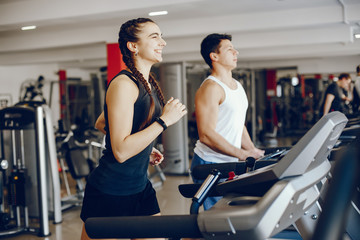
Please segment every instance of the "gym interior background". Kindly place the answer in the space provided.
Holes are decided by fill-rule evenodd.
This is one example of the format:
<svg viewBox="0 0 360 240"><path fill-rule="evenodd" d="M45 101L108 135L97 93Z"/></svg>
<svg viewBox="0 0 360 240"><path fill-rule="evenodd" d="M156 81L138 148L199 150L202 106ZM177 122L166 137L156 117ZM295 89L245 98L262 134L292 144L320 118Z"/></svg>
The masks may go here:
<svg viewBox="0 0 360 240"><path fill-rule="evenodd" d="M202 81L209 73L209 69L203 62L199 51L201 39L208 34L215 32L232 34L234 47L239 51L238 66L233 76L243 84L249 99L249 106L246 123L251 137L259 147L274 147L291 145L308 131L319 118L319 108L327 85L335 80L340 73L347 72L355 79L355 69L360 63L360 0L305 0L301 1L285 0L226 0L221 5L215 0L174 0L170 2L160 0L118 1L114 0L102 1L37 1L5 0L0 3L0 109L5 108L35 96L35 100L45 100L49 110L48 118L51 122L56 137L56 152L61 168L68 169L66 155L75 144L88 159L94 160L89 166L95 163L101 151L102 135L90 128L102 110L106 83L121 66L116 51L117 35L120 25L130 18L147 17L150 12L167 10L168 14L150 17L160 26L167 44L163 52L164 61L153 69L164 90L165 96L176 96L186 103L189 113L183 121L168 130L157 142L165 151L166 161L161 169L152 169L149 174L159 178L160 194L166 200L169 191L176 195L175 191L165 184L171 184L174 189L178 183L190 181L187 177L189 163L197 136L194 114L194 95ZM63 201L71 206L76 205L78 197L68 191L81 192L84 175L62 171L58 173L62 187ZM4 153L10 145L7 141L8 136L3 134L4 142L1 148ZM21 27L36 25L34 30L22 31ZM55 235L52 226L50 239L62 239ZM182 209L186 209L189 203L185 202ZM31 239L20 235L18 239ZM162 206L171 209L164 201ZM76 219L76 214L72 215L71 219Z"/></svg>

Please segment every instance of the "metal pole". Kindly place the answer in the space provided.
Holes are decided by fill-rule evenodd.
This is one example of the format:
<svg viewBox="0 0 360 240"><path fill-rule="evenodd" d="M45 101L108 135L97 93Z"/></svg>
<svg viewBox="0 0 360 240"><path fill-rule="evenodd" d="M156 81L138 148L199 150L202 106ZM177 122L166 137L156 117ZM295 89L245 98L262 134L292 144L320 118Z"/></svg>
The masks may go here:
<svg viewBox="0 0 360 240"><path fill-rule="evenodd" d="M16 146L16 137L15 130L11 130L12 147L13 155L13 163L12 168L16 168L17 164L17 160L16 157L17 159Z"/></svg>
<svg viewBox="0 0 360 240"><path fill-rule="evenodd" d="M46 236L50 235L49 226L48 208L47 195L46 172L46 164L45 141L45 137L43 115L43 107L37 107L36 110L35 122L36 128L36 132L37 160L38 180L39 214L39 221L40 225L39 236Z"/></svg>
<svg viewBox="0 0 360 240"><path fill-rule="evenodd" d="M18 169L25 169L25 154L24 143L25 145L24 138L24 131L22 128L20 131L20 137L21 145L20 143L21 149L20 147L21 155L21 159L19 160L19 164Z"/></svg>
<svg viewBox="0 0 360 240"><path fill-rule="evenodd" d="M184 152L183 150L184 168L183 173L187 174L186 173L189 168L189 158L188 139L188 117L189 113L182 118L183 124L183 128L182 135L183 133L183 138ZM187 106L188 105L187 100L187 88L186 69L186 64L185 62L181 62L181 89L182 101L185 106ZM164 174L163 174L159 176L163 176L165 180L165 178Z"/></svg>
<svg viewBox="0 0 360 240"><path fill-rule="evenodd" d="M251 71L251 106L251 110L252 132L252 140L255 144L257 139L256 132L256 127L257 129L256 120L256 98L255 93L256 95L255 86L255 72L252 68Z"/></svg>
<svg viewBox="0 0 360 240"><path fill-rule="evenodd" d="M62 223L61 200L60 179L58 170L56 150L55 135L53 131L51 113L50 109L46 106L44 104L43 108L45 115L45 119L47 139L47 144L49 152L49 162L51 174L50 175L52 179L51 178L53 193L52 191L53 196L52 201L53 199L54 211L54 223Z"/></svg>

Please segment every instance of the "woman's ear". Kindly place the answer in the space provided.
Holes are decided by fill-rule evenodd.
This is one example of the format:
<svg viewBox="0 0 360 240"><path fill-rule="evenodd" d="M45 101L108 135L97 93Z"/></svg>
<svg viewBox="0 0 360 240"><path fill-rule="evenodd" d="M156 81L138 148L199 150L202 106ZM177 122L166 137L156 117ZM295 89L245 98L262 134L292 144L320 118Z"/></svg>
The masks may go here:
<svg viewBox="0 0 360 240"><path fill-rule="evenodd" d="M132 53L136 53L137 51L137 47L136 43L132 42L127 42L127 47Z"/></svg>

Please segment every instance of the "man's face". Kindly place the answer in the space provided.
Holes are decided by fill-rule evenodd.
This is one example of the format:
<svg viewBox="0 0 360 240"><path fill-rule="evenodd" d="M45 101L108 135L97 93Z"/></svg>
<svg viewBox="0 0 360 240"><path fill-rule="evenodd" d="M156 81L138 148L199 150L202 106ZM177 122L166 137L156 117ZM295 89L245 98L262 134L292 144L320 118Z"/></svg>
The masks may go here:
<svg viewBox="0 0 360 240"><path fill-rule="evenodd" d="M342 87L345 89L349 89L351 82L351 78L344 78L340 81L342 82Z"/></svg>
<svg viewBox="0 0 360 240"><path fill-rule="evenodd" d="M228 67L232 69L236 68L237 64L237 59L238 51L233 47L232 42L226 39L222 40L221 41L218 50L215 54L217 55L217 62L222 65L226 67Z"/></svg>

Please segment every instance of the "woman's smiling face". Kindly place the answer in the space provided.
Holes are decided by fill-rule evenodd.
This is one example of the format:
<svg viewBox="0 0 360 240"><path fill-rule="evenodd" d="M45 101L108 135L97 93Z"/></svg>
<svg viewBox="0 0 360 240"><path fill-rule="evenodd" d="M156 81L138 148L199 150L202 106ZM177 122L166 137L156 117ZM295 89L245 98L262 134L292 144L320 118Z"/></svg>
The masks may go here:
<svg viewBox="0 0 360 240"><path fill-rule="evenodd" d="M142 28L140 33L138 35L139 41L136 43L138 48L138 56L145 60L146 60L152 63L157 63L162 61L162 51L166 43L162 37L162 35L160 29L157 24L151 22L147 22L142 24Z"/></svg>

